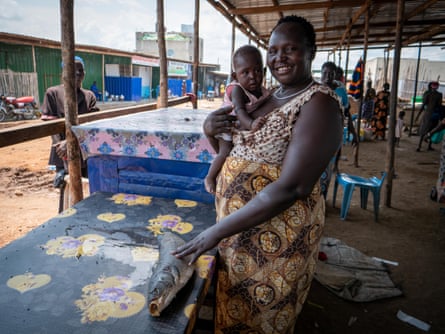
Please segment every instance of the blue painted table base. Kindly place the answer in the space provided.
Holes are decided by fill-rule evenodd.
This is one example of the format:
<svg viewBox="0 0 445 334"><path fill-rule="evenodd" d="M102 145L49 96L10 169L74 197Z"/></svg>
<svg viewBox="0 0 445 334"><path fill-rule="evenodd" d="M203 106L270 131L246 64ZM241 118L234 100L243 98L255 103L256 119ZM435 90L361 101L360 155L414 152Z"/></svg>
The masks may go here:
<svg viewBox="0 0 445 334"><path fill-rule="evenodd" d="M176 198L193 200L205 203L214 203L214 196L210 194L205 190L203 180L207 174L210 165L205 163L145 158L139 158L120 156L103 156L93 156L88 159L88 169L90 184L90 192L102 191L116 193L120 192L168 198Z"/></svg>

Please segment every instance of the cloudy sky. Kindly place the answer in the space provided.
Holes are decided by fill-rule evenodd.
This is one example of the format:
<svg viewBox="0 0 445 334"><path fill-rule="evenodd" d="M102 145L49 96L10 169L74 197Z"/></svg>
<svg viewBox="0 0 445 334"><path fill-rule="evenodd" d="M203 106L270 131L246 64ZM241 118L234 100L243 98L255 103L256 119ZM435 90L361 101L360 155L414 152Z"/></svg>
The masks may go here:
<svg viewBox="0 0 445 334"><path fill-rule="evenodd" d="M131 51L135 50L135 31L154 31L156 22L156 0L74 0L75 39L78 44L96 45L120 50ZM0 31L26 35L60 41L60 9L58 0L0 0ZM229 71L230 67L231 35L231 26L225 18L204 0L200 2L200 37L204 39L204 63L220 64L223 71ZM181 24L194 24L194 0L164 0L165 22L167 31L181 31ZM445 51L438 48L424 48L421 57L431 60L445 60ZM319 53L313 65L313 69L319 69L324 61L328 60L326 53ZM417 48L411 48L403 50L402 57L409 58L417 58ZM350 52L350 63L349 68L353 67L361 55L360 51ZM241 33L237 32L235 48L247 43L247 38ZM368 59L382 55L382 51L368 51ZM344 54L341 59L346 60Z"/></svg>

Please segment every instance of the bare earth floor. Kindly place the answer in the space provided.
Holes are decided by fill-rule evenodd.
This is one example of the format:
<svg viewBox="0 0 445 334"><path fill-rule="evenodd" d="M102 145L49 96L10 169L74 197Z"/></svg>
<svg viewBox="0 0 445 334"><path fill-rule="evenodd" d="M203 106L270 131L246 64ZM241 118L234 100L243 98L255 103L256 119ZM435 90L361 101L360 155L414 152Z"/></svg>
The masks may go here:
<svg viewBox="0 0 445 334"><path fill-rule="evenodd" d="M390 266L392 279L403 291L403 296L366 303L355 303L341 299L314 281L306 304L297 324L297 333L358 333L362 334L387 333L421 333L421 330L398 319L395 314L400 310L431 325L430 333L445 333L445 285L442 280L445 275L445 216L441 216L440 209L443 205L432 201L428 196L438 177L440 145L434 145L435 151L415 152L418 136L409 137L405 132L399 147L395 149L395 169L397 177L393 180L390 207L386 207L387 191L385 182L381 196L379 221L374 223L371 196L366 210L360 209L359 192L355 191L348 216L345 221L339 220L339 210L342 193L340 189L337 199L337 208L332 207L332 183L328 194L327 207L327 221L324 235L338 239L368 255L398 262L398 266ZM55 173L46 169L50 143L49 137L24 143L0 149L0 208L0 247L4 246L57 214L59 192L51 185ZM342 155L345 159L340 162L340 171L363 176L378 176L385 169L386 149L387 141L360 142L359 153L359 167L354 167L352 147L345 144ZM211 109L219 105L220 101L201 101L200 108ZM12 125L1 123L0 127Z"/></svg>

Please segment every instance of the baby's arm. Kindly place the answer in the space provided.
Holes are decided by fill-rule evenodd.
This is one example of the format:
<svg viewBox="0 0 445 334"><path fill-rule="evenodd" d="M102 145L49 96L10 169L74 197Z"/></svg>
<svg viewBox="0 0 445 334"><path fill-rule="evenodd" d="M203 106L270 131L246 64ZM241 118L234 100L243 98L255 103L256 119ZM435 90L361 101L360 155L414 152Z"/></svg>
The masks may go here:
<svg viewBox="0 0 445 334"><path fill-rule="evenodd" d="M248 98L241 87L237 85L234 85L231 94L231 100L234 107L235 112L240 123L242 129L252 130L253 119L247 112L245 107L248 102Z"/></svg>
<svg viewBox="0 0 445 334"><path fill-rule="evenodd" d="M260 116L255 119L253 119L251 123L251 127L250 130L255 131L256 131L262 127L266 120L264 117Z"/></svg>

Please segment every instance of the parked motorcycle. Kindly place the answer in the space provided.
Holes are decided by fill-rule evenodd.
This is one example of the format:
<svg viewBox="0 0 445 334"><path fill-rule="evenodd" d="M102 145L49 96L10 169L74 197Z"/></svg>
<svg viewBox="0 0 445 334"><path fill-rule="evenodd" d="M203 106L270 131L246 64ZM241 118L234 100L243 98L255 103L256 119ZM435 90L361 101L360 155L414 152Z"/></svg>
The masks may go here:
<svg viewBox="0 0 445 334"><path fill-rule="evenodd" d="M16 98L16 97L1 95L0 100L0 122L6 121L8 119L19 120L23 119L28 120L40 117L41 114L39 110L36 102L33 96L27 96Z"/></svg>

